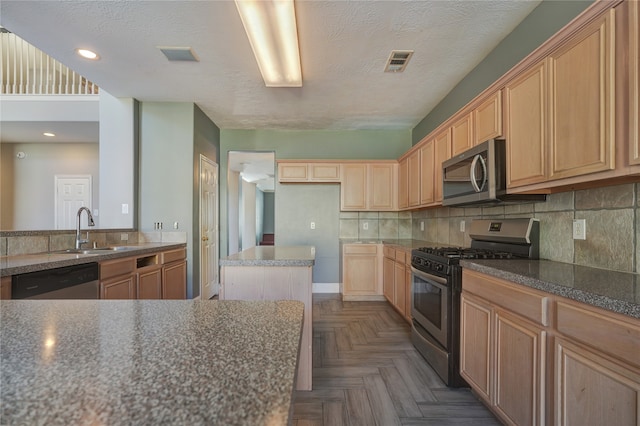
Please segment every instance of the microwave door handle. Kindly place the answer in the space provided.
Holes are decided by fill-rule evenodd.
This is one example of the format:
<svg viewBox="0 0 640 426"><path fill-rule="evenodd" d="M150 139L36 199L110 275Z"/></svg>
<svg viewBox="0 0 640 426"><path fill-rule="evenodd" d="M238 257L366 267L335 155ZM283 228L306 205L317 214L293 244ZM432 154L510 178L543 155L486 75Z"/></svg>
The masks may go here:
<svg viewBox="0 0 640 426"><path fill-rule="evenodd" d="M482 190L481 189L478 185L475 178L475 173L477 166L478 161L481 160L481 157L478 153L473 159L470 168L470 181L475 192L479 192Z"/></svg>
<svg viewBox="0 0 640 426"><path fill-rule="evenodd" d="M484 190L485 187L487 183L487 176L488 178L486 162L484 158L480 155L478 155L479 159L482 169L482 184L480 187L480 191Z"/></svg>
<svg viewBox="0 0 640 426"><path fill-rule="evenodd" d="M475 192L479 193L479 192L483 191L487 181L487 174L486 163L483 157L479 154L474 157L472 161L470 169L470 180ZM478 162L480 162L482 169L482 177L481 181L483 183L479 186L475 178L475 173L477 166Z"/></svg>

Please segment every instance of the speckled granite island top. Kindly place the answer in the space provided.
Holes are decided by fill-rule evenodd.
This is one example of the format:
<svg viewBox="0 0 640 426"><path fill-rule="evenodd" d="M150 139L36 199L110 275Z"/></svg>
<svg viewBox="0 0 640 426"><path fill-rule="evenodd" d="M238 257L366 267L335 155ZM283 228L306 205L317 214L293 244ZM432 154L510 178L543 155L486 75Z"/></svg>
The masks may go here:
<svg viewBox="0 0 640 426"><path fill-rule="evenodd" d="M313 266L315 262L315 247L311 246L256 246L221 259L219 262L220 266L302 266Z"/></svg>
<svg viewBox="0 0 640 426"><path fill-rule="evenodd" d="M208 425L280 425L289 423L303 317L304 304L294 301L29 301L0 301L1 313L1 404L0 425L42 424L155 425L159 424Z"/></svg>
<svg viewBox="0 0 640 426"><path fill-rule="evenodd" d="M490 275L560 296L640 319L640 280L637 274L613 271L546 260L462 260L461 265L466 268Z"/></svg>

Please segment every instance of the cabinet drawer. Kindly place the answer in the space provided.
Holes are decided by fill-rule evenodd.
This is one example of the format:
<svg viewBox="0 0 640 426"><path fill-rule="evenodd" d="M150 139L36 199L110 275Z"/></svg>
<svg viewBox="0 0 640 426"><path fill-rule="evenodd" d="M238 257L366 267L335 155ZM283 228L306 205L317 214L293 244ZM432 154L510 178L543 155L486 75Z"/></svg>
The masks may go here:
<svg viewBox="0 0 640 426"><path fill-rule="evenodd" d="M351 244L343 246L343 250L344 254L377 254L377 245L373 244Z"/></svg>
<svg viewBox="0 0 640 426"><path fill-rule="evenodd" d="M103 280L121 275L127 275L133 273L136 267L136 259L133 257L128 257L130 258L119 259L102 262L100 264L100 279Z"/></svg>
<svg viewBox="0 0 640 426"><path fill-rule="evenodd" d="M479 296L495 304L500 306L542 325L549 326L549 299L544 293L533 291L528 289L520 288L515 284L492 277L487 276L473 271L463 270L463 280L462 284L463 290Z"/></svg>
<svg viewBox="0 0 640 426"><path fill-rule="evenodd" d="M406 252L402 250L396 250L395 256L395 260L403 264L406 262Z"/></svg>
<svg viewBox="0 0 640 426"><path fill-rule="evenodd" d="M161 255L161 263L164 264L180 260L186 259L186 249L184 248L179 248L181 249L177 249L164 252Z"/></svg>
<svg viewBox="0 0 640 426"><path fill-rule="evenodd" d="M637 366L640 366L640 321L629 318L621 318L611 313L595 308L584 308L567 301L557 301L557 328L559 332L576 340L591 346L597 345L600 350L617 357Z"/></svg>
<svg viewBox="0 0 640 426"><path fill-rule="evenodd" d="M383 246L383 252L384 256L389 258L391 259L395 259L396 253L394 252L396 252L394 248L387 246Z"/></svg>

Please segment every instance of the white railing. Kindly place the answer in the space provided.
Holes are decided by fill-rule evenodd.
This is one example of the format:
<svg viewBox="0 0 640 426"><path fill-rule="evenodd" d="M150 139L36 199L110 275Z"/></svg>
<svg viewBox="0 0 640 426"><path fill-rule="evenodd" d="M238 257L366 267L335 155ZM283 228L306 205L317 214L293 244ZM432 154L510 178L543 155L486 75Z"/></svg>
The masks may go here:
<svg viewBox="0 0 640 426"><path fill-rule="evenodd" d="M0 32L0 79L1 83L0 94L53 94L57 95L72 94L99 94L99 87L14 34L7 32Z"/></svg>

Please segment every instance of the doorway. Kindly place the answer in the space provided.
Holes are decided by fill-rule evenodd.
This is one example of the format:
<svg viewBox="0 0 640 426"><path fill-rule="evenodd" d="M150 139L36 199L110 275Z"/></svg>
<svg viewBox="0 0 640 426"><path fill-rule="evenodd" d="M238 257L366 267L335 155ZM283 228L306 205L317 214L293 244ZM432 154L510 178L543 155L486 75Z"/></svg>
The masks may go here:
<svg viewBox="0 0 640 426"><path fill-rule="evenodd" d="M275 205L274 201L275 179L275 151L228 151L227 183L228 209L227 213L228 223L228 251L229 255L251 248L267 241L272 245L275 237L274 232L274 215Z"/></svg>
<svg viewBox="0 0 640 426"><path fill-rule="evenodd" d="M219 293L219 275L218 260L219 256L218 237L218 195L219 191L218 182L218 165L208 158L200 154L200 210L199 214L200 240L200 291L201 299L208 300Z"/></svg>
<svg viewBox="0 0 640 426"><path fill-rule="evenodd" d="M88 207L91 211L92 183L92 175L54 175L55 195L55 229L60 230L76 229L75 221L77 212L80 207ZM85 228L88 226L86 214L81 219L81 227Z"/></svg>

